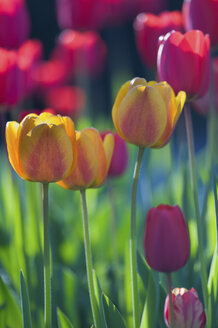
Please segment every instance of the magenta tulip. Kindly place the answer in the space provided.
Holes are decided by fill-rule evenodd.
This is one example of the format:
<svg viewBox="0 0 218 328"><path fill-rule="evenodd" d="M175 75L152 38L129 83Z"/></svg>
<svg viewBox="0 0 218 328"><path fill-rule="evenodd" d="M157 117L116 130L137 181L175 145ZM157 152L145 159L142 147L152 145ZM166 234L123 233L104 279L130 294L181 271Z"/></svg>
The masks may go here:
<svg viewBox="0 0 218 328"><path fill-rule="evenodd" d="M101 133L101 136L103 140L108 133L113 135L114 139L114 149L110 166L108 171L108 175L112 177L114 177L122 175L125 171L127 167L128 161L128 152L126 143L118 134L108 130Z"/></svg>
<svg viewBox="0 0 218 328"><path fill-rule="evenodd" d="M157 61L158 39L161 35L164 35L172 30L183 31L183 22L181 13L178 11L174 11L172 12L163 12L157 16L153 14L149 13L140 13L136 18L134 22L134 26L136 43L140 56L145 66L152 67L156 67Z"/></svg>
<svg viewBox="0 0 218 328"><path fill-rule="evenodd" d="M175 326L177 328L201 328L205 327L206 323L206 316L202 304L199 299L196 291L193 287L190 291L184 288L176 288L172 290L172 294L173 310ZM168 294L165 301L164 312L164 319L167 327L170 328L169 321L169 296Z"/></svg>
<svg viewBox="0 0 218 328"><path fill-rule="evenodd" d="M180 90L184 90L187 94L189 100L203 96L208 91L210 72L210 40L208 35L204 35L200 30L193 30L184 34L173 31L169 33L160 39L160 43L158 51L158 56L157 61L159 78L168 82L172 87L176 93Z"/></svg>
<svg viewBox="0 0 218 328"><path fill-rule="evenodd" d="M218 46L218 32L217 34L218 28L218 0L186 0L183 5L183 13L185 26L186 30L197 29L201 30L203 33L207 33L210 35L211 45L214 46Z"/></svg>
<svg viewBox="0 0 218 328"><path fill-rule="evenodd" d="M188 231L185 219L181 210L178 206L160 205L156 208L151 208L147 214L144 241L144 248L147 262L152 269L162 272L169 273L178 270L184 266L188 260L190 248L190 244Z"/></svg>

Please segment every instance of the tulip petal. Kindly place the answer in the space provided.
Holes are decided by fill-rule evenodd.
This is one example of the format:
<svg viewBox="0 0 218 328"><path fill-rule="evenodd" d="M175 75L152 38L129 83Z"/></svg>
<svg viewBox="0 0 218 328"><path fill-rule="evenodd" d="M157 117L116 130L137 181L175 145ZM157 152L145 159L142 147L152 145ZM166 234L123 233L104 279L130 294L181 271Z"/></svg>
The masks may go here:
<svg viewBox="0 0 218 328"><path fill-rule="evenodd" d="M119 111L117 114L117 121L124 140L139 146L145 146L152 147L158 140L163 133L165 129L167 122L167 110L163 99L159 93L154 87L150 86L138 86L129 91L125 97L121 102L119 106Z"/></svg>
<svg viewBox="0 0 218 328"><path fill-rule="evenodd" d="M22 168L20 164L19 153L19 142L18 137L19 123L12 121L13 122L8 122L6 126L6 136L7 148L8 152L9 160L13 168L19 176L20 176L24 179L27 179L27 177Z"/></svg>
<svg viewBox="0 0 218 328"><path fill-rule="evenodd" d="M27 134L26 134L20 144L20 159L23 170L25 171L31 181L50 182L58 181L64 178L69 171L72 164L73 158L72 145L69 138L64 130L57 126L45 124L37 125L37 126Z"/></svg>
<svg viewBox="0 0 218 328"><path fill-rule="evenodd" d="M121 102L128 92L130 87L131 81L127 81L126 83L122 85L116 97L112 110L112 117L114 125L119 135L124 139L124 136L121 131L119 127L118 120L119 107Z"/></svg>

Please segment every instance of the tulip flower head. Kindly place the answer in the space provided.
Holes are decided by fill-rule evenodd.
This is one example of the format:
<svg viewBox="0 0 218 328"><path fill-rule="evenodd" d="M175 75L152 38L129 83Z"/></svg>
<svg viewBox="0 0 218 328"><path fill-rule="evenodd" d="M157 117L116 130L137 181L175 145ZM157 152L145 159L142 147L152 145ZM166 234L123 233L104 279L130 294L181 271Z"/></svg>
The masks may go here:
<svg viewBox="0 0 218 328"><path fill-rule="evenodd" d="M100 187L104 182L107 176L108 170L110 165L113 152L114 144L114 139L112 134L108 134L105 138L103 142L99 133L96 129L92 128L87 128L76 132L77 161L77 163L75 168L72 172L67 178L57 183L60 186L67 189L80 190L88 188L93 188Z"/></svg>
<svg viewBox="0 0 218 328"><path fill-rule="evenodd" d="M141 147L145 147L158 148L162 147L168 143L171 137L184 105L186 98L185 92L181 91L175 96L174 91L168 83L164 82L159 82L152 81L148 82L142 78L136 78L131 81L127 81L120 89L117 95L113 106L112 113L113 122L118 134L126 141Z"/></svg>
<svg viewBox="0 0 218 328"><path fill-rule="evenodd" d="M134 26L136 42L137 48L139 52L141 58L145 66L152 67L156 67L157 63L158 38L162 35L164 35L172 30L182 31L183 25L182 16L179 11L174 11L172 12L163 12L159 15L155 15L150 13L140 13L136 18L134 22Z"/></svg>
<svg viewBox="0 0 218 328"><path fill-rule="evenodd" d="M33 114L28 115L19 123L12 121L7 123L6 128L6 138L9 160L16 173L22 178L29 181L36 181L44 183L58 181L70 174L76 163L76 150L75 133L73 121L67 117L56 116L45 112L39 115Z"/></svg>
<svg viewBox="0 0 218 328"><path fill-rule="evenodd" d="M171 85L175 92L182 90L186 92L189 100L203 96L207 92L209 84L210 66L210 40L208 35L204 35L200 30L193 30L183 34L179 32L172 31L160 38L160 42L157 59L158 72L160 80L165 80Z"/></svg>
<svg viewBox="0 0 218 328"><path fill-rule="evenodd" d="M172 290L172 297L175 327L178 328L201 328L205 327L206 323L206 316L202 304L199 299L196 291L193 287L190 291L184 288L176 288ZM167 327L169 328L169 296L168 294L165 301L164 312L164 319Z"/></svg>
<svg viewBox="0 0 218 328"><path fill-rule="evenodd" d="M125 171L127 167L128 161L128 153L127 146L125 142L118 134L109 130L101 133L101 136L103 140L107 135L108 134L112 134L114 138L114 149L113 154L108 172L108 176L114 177L122 175Z"/></svg>
<svg viewBox="0 0 218 328"><path fill-rule="evenodd" d="M169 273L178 270L184 266L188 260L190 249L190 244L188 231L184 216L181 210L178 206L160 205L158 207L150 209L147 215L146 222L144 242L144 248L147 262L152 269L162 272Z"/></svg>

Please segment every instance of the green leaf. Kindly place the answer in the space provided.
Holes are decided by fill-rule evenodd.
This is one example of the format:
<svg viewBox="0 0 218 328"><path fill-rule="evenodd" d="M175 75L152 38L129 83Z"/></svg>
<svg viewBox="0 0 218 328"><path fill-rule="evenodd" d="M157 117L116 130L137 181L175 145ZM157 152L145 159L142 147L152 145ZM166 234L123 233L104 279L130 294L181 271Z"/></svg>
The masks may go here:
<svg viewBox="0 0 218 328"><path fill-rule="evenodd" d="M22 271L20 271L20 278L21 296L21 303L23 319L23 327L26 328L31 328L32 326L31 314L30 309L29 299L28 290L25 281Z"/></svg>
<svg viewBox="0 0 218 328"><path fill-rule="evenodd" d="M96 273L95 274L95 270L93 270L94 287L95 291L95 295L98 308L98 316L97 321L98 319L98 323L97 325L102 328L104 327L106 328L107 326L105 319L105 316L103 302L103 295L100 284L99 280Z"/></svg>
<svg viewBox="0 0 218 328"><path fill-rule="evenodd" d="M151 270L149 279L148 290L144 308L141 323L140 328L148 328L155 327L157 326L158 312L157 314L159 302L157 290L157 285L155 281L153 272Z"/></svg>
<svg viewBox="0 0 218 328"><path fill-rule="evenodd" d="M58 324L58 328L73 328L73 325L72 324L66 315L58 308L57 307L57 312Z"/></svg>
<svg viewBox="0 0 218 328"><path fill-rule="evenodd" d="M0 319L1 327L22 327L22 316L20 308L12 292L9 288L3 281L1 277L0 278L0 304L1 308L0 313Z"/></svg>
<svg viewBox="0 0 218 328"><path fill-rule="evenodd" d="M146 262L144 257L141 255L139 251L137 251L137 262L138 272L143 282L143 284L146 291L147 289L147 288L149 280L150 273L151 269L148 266Z"/></svg>
<svg viewBox="0 0 218 328"><path fill-rule="evenodd" d="M124 320L120 313L115 306L108 297L104 294L103 295L103 302L105 314L107 324L108 328L116 328L114 327L125 328L126 326Z"/></svg>

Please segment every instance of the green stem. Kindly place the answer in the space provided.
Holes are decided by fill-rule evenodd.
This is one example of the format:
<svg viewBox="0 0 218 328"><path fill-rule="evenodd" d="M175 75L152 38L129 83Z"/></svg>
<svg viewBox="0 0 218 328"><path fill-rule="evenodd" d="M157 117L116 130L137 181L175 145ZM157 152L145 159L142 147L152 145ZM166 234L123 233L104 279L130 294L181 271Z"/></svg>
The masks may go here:
<svg viewBox="0 0 218 328"><path fill-rule="evenodd" d="M95 328L98 328L97 320L98 316L98 310L95 295L94 287L93 274L92 259L91 248L89 232L89 223L87 205L86 199L85 190L80 190L81 199L82 205L83 223L84 235L84 240L85 252L86 264L87 276L89 292L91 305L92 312L94 323Z"/></svg>
<svg viewBox="0 0 218 328"><path fill-rule="evenodd" d="M190 109L188 105L185 109L185 117L188 145L189 154L190 170L191 182L194 199L195 211L196 220L197 224L197 232L198 238L199 252L201 268L201 280L204 299L205 306L207 311L208 304L208 300L207 277L206 264L205 262L203 242L203 237L200 219L200 214L198 194L196 176L196 172L194 152L194 146L192 126Z"/></svg>
<svg viewBox="0 0 218 328"><path fill-rule="evenodd" d="M169 297L169 324L170 328L174 328L175 327L174 314L173 304L172 297L172 290L171 292L172 286L171 277L171 273L167 273L166 275L167 285L167 290Z"/></svg>
<svg viewBox="0 0 218 328"><path fill-rule="evenodd" d="M130 244L130 258L131 280L132 291L133 319L133 326L134 328L138 328L139 326L139 299L138 294L137 271L137 263L136 240L136 198L138 182L140 168L144 151L144 148L140 147L139 147L137 160L135 166L133 177L132 195L131 204L131 221Z"/></svg>
<svg viewBox="0 0 218 328"><path fill-rule="evenodd" d="M52 327L51 322L51 278L50 259L50 255L49 234L49 230L48 209L48 183L42 183L42 191L43 213L44 235L44 316L45 328L50 328Z"/></svg>

